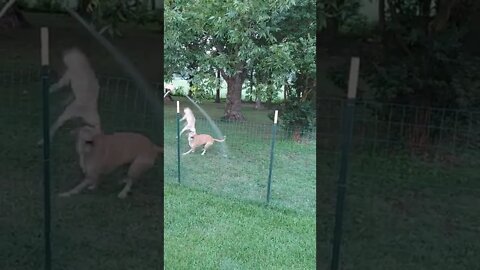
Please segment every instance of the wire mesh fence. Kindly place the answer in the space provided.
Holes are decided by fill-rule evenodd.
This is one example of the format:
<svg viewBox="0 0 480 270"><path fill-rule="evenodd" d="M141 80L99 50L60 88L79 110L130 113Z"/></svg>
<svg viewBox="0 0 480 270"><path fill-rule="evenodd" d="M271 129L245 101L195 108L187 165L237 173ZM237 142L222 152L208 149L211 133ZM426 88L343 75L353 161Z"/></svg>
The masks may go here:
<svg viewBox="0 0 480 270"><path fill-rule="evenodd" d="M163 176L170 182L176 182L175 113L172 105L170 115L165 115L164 125L165 160L157 160L156 166L134 185L132 200L120 201L116 196L121 187L116 184L126 171L125 168L103 178L98 190L90 191L68 198L60 198L56 195L73 187L82 178L74 145L75 138L68 132L80 124L75 121L68 122L56 134L51 145L53 269L79 268L104 269L126 269L141 266L145 269L156 269L161 258L160 250L161 194ZM1 229L10 234L4 234L5 252L1 252L1 269L41 268L43 261L43 213L42 148L36 144L42 135L42 108L40 72L35 68L2 68L0 70L0 117L2 125L0 132L1 196L0 223ZM232 198L263 203L266 199L272 125L215 121L227 138L225 145L228 157L223 157L222 142L209 149L205 156L195 155L182 156L182 184ZM315 132L304 133L278 128L276 135L277 139L273 169L272 194L271 204L312 214L315 210ZM155 143L161 145L162 124L154 114L149 104L130 80L106 75L100 75L99 111L104 132L128 131L139 132L147 136ZM63 102L71 91L67 90L51 95L50 122L54 121L64 109ZM197 116L197 131L216 136L208 122ZM163 96L163 84L155 83L158 97ZM187 141L182 136L182 153L188 149ZM164 176L162 172L162 161L165 167ZM53 75L52 82L58 79Z"/></svg>
<svg viewBox="0 0 480 270"><path fill-rule="evenodd" d="M180 156L181 170L181 184L196 189L205 190L220 195L242 200L262 203L266 202L272 132L272 124L264 124L253 122L239 122L215 120L213 124L203 118L201 113L190 103L184 103L180 107L190 107L193 111L196 118L196 129L198 134L209 134L218 139L222 139L221 134L217 134L212 126L216 125L226 138L224 142L217 142L206 151L205 155L201 155L201 148L193 153ZM315 210L315 193L316 139L315 132L301 133L279 127L277 131L273 162L271 198L270 204L294 210L307 212L313 214ZM174 103L165 106L164 138L165 142L165 182L177 183L176 110ZM185 132L180 139L180 152L184 153L190 150ZM180 122L181 130L186 122ZM262 111L264 115L265 119L268 112ZM202 102L201 106L210 107Z"/></svg>
<svg viewBox="0 0 480 270"><path fill-rule="evenodd" d="M103 178L98 190L85 192L69 198L60 198L56 195L73 187L82 179L74 144L75 138L68 132L79 123L71 121L58 131L51 144L52 222L53 269L156 269L160 266L162 240L161 227L163 171L162 157L158 158L155 167L134 184L130 200L121 201L116 196L122 187L117 184L126 172L126 167ZM42 136L42 107L40 73L35 68L0 70L0 118L2 125L0 132L0 231L4 232L1 240L0 269L41 269L44 263L43 230L43 211L42 150L36 143ZM104 132L128 131L139 132L147 136L158 145L162 144L161 121L153 115L152 109L130 80L108 76L99 76L100 85L99 110ZM65 93L51 94L51 124L63 110L62 102L68 94L67 89ZM159 89L158 96L163 93Z"/></svg>
<svg viewBox="0 0 480 270"><path fill-rule="evenodd" d="M480 244L472 239L480 237L480 213L477 206L480 202L480 184L479 177L480 151L479 146L480 110L459 110L390 104L361 100L355 104L352 149L349 155L349 171L341 253L342 269L471 269L476 267L476 256L480 251ZM318 145L319 157L318 165L319 197L318 213L324 218L320 220L319 242L320 268L329 268L335 206L336 185L338 177L342 114L347 101L340 99L321 98L318 105L319 131Z"/></svg>

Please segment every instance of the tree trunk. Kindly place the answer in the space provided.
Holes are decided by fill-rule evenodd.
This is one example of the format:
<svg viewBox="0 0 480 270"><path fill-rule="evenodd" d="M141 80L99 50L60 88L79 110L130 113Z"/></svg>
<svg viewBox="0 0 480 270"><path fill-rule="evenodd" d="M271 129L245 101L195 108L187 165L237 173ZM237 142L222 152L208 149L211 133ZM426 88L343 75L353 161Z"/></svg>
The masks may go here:
<svg viewBox="0 0 480 270"><path fill-rule="evenodd" d="M270 81L268 82L267 91L267 100L266 105L267 103L267 108L271 107L271 106L273 102L273 87Z"/></svg>
<svg viewBox="0 0 480 270"><path fill-rule="evenodd" d="M260 96L260 89L258 88L256 88L255 93L255 98L256 96L255 103L255 107L253 107L257 110L261 109L262 107Z"/></svg>
<svg viewBox="0 0 480 270"><path fill-rule="evenodd" d="M328 16L326 19L326 26L324 30L325 37L330 41L334 41L338 35L339 33L340 22L338 16ZM326 7L326 11L331 14L335 14L337 12L337 8L334 7L339 7L343 6L344 2L344 0L329 0L331 1L327 1L325 7Z"/></svg>
<svg viewBox="0 0 480 270"><path fill-rule="evenodd" d="M386 23L385 18L385 0L379 0L378 5L379 26L382 37L385 31L385 27Z"/></svg>
<svg viewBox="0 0 480 270"><path fill-rule="evenodd" d="M257 96L256 98L255 105L255 109L259 110L260 108L261 110L262 106L260 98Z"/></svg>
<svg viewBox="0 0 480 270"><path fill-rule="evenodd" d="M193 87L193 83L191 79L189 82L189 90L187 96L191 98L192 98L193 93L192 89Z"/></svg>
<svg viewBox="0 0 480 270"><path fill-rule="evenodd" d="M25 18L23 14L16 3L13 4L13 5L8 8L5 12L3 16L0 17L0 29L5 29L26 28L31 26L31 25ZM4 6L2 4L1 10Z"/></svg>
<svg viewBox="0 0 480 270"><path fill-rule="evenodd" d="M79 0L77 6L77 11L79 14L80 15L88 21L91 22L93 21L92 13L88 11L88 7L92 1L93 0Z"/></svg>
<svg viewBox="0 0 480 270"><path fill-rule="evenodd" d="M216 91L215 103L220 103L220 90L218 87Z"/></svg>
<svg viewBox="0 0 480 270"><path fill-rule="evenodd" d="M220 103L220 94L221 78L220 72L218 69L217 74L217 87L216 92L215 103Z"/></svg>
<svg viewBox="0 0 480 270"><path fill-rule="evenodd" d="M238 72L232 76L227 76L222 70L221 73L227 84L227 100L225 109L224 120L242 121L246 120L244 116L241 112L241 108L242 104L241 99L242 87L244 82L246 78L246 71L245 70Z"/></svg>
<svg viewBox="0 0 480 270"><path fill-rule="evenodd" d="M292 136L294 141L298 143L301 142L302 138L301 132L301 128L299 127L295 127L293 133L293 135Z"/></svg>
<svg viewBox="0 0 480 270"><path fill-rule="evenodd" d="M454 7L459 1L457 0L440 0L438 6L437 13L432 21L430 22L429 27L429 31L430 33L434 33L439 32L445 29L448 25L449 20L451 13L451 11Z"/></svg>
<svg viewBox="0 0 480 270"><path fill-rule="evenodd" d="M83 15L87 14L87 8L91 1L92 0L79 0L77 3L77 7L76 9L79 14Z"/></svg>
<svg viewBox="0 0 480 270"><path fill-rule="evenodd" d="M311 100L315 103L316 103L316 99L317 85L317 81L315 77L313 80L310 99Z"/></svg>
<svg viewBox="0 0 480 270"><path fill-rule="evenodd" d="M254 72L253 67L250 72L250 79L249 77L250 83L250 102L253 101L253 84L254 86L253 78L253 76L254 78L253 73Z"/></svg>
<svg viewBox="0 0 480 270"><path fill-rule="evenodd" d="M338 36L339 30L339 26L338 19L335 17L328 17L326 20L325 34L326 36L329 40L333 40Z"/></svg>

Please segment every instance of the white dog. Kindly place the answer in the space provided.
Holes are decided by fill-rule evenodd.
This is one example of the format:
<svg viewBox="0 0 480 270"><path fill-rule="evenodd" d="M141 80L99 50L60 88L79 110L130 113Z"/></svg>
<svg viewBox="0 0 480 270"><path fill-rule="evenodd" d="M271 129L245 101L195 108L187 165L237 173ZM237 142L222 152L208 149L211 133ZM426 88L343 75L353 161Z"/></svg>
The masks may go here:
<svg viewBox="0 0 480 270"><path fill-rule="evenodd" d="M59 81L50 87L50 93L53 93L65 86L70 85L72 90L73 94L66 99L64 103L69 103L64 111L52 125L50 129L50 139L51 141L56 131L68 120L78 117L82 118L86 124L93 126L98 129L101 130L100 118L98 113L97 104L99 89L99 83L91 66L85 55L78 48L72 48L64 52L63 61L67 69ZM43 144L43 138L38 142L39 146Z"/></svg>
<svg viewBox="0 0 480 270"><path fill-rule="evenodd" d="M195 118L191 109L187 107L185 108L184 109L184 116L179 120L182 121L186 120L186 124L182 130L181 129L180 135L180 137L182 133L188 130L191 132L196 133L195 122Z"/></svg>

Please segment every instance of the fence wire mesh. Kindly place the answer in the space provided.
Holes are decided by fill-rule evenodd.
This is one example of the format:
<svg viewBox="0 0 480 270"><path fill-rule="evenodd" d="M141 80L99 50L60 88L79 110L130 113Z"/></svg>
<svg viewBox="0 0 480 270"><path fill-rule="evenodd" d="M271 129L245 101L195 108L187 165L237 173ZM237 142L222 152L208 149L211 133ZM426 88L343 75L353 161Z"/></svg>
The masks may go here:
<svg viewBox="0 0 480 270"><path fill-rule="evenodd" d="M57 132L51 145L52 227L53 269L133 269L140 265L145 269L156 269L160 266L162 240L161 227L163 171L162 157L158 158L155 167L134 184L130 200L120 201L116 196L122 187L117 184L126 172L126 168L103 178L98 190L85 192L69 198L60 198L56 195L71 188L82 179L74 144L74 137L68 133L77 124L72 120ZM0 69L0 118L2 125L0 132L0 225L2 248L0 255L0 269L41 269L43 265L43 213L42 148L36 145L42 134L42 108L40 71L33 69ZM131 81L121 78L99 76L100 85L99 110L103 128L106 133L121 131L141 132L158 145L162 144L161 121L152 114L152 110ZM61 105L69 90L51 96L50 123L54 121L64 109ZM158 90L158 97L162 96L162 90Z"/></svg>
<svg viewBox="0 0 480 270"><path fill-rule="evenodd" d="M344 213L344 225L341 254L342 269L473 269L477 266L476 257L480 250L480 243L474 240L480 235L480 214L478 207L480 200L480 183L479 179L480 151L479 146L480 110L459 110L379 103L371 101L357 101L355 106L352 148L349 157L349 175L347 183L346 209ZM319 242L320 268L329 268L335 206L336 183L338 178L342 115L346 101L339 99L321 98L318 105L319 131L318 145L319 216L326 218L320 220Z"/></svg>
<svg viewBox="0 0 480 270"><path fill-rule="evenodd" d="M205 190L220 195L236 199L262 203L266 202L272 132L272 124L263 124L255 122L239 122L215 120L214 122L226 138L225 143L217 142L207 150L204 156L200 155L201 149L187 155L181 155L181 183L195 189ZM315 131L299 135L291 130L285 129L279 126L277 130L273 162L271 198L270 204L284 208L311 214L315 213L315 192L316 140ZM165 182L177 183L176 113L176 103L165 103L164 135L165 145ZM219 139L220 134L216 134L212 126L190 102L179 103L183 114L183 108L188 107L192 109L196 118L196 129L199 134L209 134ZM185 132L180 139L181 154L187 152L189 148ZM199 106L211 107L211 104L203 103ZM186 122L180 122L181 130ZM267 120L267 112L260 112L265 114Z"/></svg>

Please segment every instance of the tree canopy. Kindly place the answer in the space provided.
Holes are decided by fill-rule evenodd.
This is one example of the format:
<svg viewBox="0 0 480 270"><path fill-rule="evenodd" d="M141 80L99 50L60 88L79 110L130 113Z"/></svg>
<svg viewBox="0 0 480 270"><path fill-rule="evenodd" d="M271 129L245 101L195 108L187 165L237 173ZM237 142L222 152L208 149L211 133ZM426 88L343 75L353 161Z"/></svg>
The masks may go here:
<svg viewBox="0 0 480 270"><path fill-rule="evenodd" d="M417 114L405 116L402 121L408 120L415 123L414 131L407 135L412 145L417 145L424 142L425 138L432 138L438 134L429 130L427 123L440 124L444 121L463 121L454 117L446 120L431 112L436 108L461 109L465 110L478 108L480 104L480 85L478 77L480 70L480 58L465 45L476 38L475 26L480 13L480 1L472 0L411 0L407 1L397 0L379 0L379 25L369 35L378 37L379 42L364 42L363 50L357 50L363 55L362 76L368 84L368 94L379 102L374 110L387 120L390 114L387 103L411 105L424 108L428 108ZM337 77L341 82L346 82L346 67L342 67L343 78ZM346 2L341 0L332 0L332 2ZM343 20L340 15L336 20Z"/></svg>
<svg viewBox="0 0 480 270"><path fill-rule="evenodd" d="M254 70L267 83L273 85L281 85L295 74L300 74L314 78L315 64L315 31L316 27L315 2L311 0L305 1L284 0L244 1L229 0L221 1L178 0L165 2L165 73L166 79L171 78L175 73L187 78L215 78L217 69L227 84L227 101L224 118L232 120L244 120L241 110L241 94L242 86L247 77L249 71Z"/></svg>

